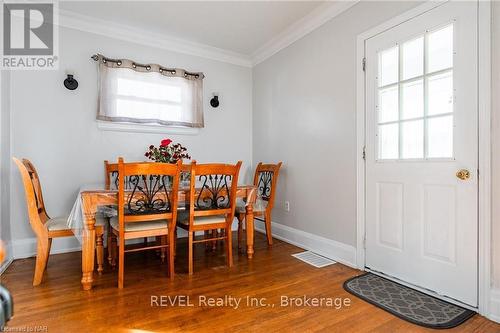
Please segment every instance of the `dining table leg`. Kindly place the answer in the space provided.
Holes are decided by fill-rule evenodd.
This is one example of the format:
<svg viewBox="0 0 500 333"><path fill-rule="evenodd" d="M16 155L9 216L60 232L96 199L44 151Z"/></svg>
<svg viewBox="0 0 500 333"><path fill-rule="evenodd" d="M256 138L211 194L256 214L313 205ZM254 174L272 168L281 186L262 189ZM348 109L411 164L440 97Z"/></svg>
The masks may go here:
<svg viewBox="0 0 500 333"><path fill-rule="evenodd" d="M252 259L253 258L254 250L254 223L253 206L251 203L246 205L246 214L245 218L246 222L246 235L247 251L247 255L248 259Z"/></svg>
<svg viewBox="0 0 500 333"><path fill-rule="evenodd" d="M98 274L102 274L104 269L103 268L104 255L103 242L103 234L98 234L100 235L96 235L96 250L97 264L97 268Z"/></svg>
<svg viewBox="0 0 500 333"><path fill-rule="evenodd" d="M92 289L93 278L94 262L95 240L96 240L95 229L95 220L92 216L91 218L86 218L85 225L82 231L82 277L81 282L84 290L88 290Z"/></svg>

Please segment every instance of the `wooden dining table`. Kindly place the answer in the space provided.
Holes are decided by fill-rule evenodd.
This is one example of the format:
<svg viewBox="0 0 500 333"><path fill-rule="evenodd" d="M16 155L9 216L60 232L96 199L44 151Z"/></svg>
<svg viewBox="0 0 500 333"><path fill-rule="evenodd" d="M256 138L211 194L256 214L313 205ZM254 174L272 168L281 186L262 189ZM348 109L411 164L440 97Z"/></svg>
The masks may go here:
<svg viewBox="0 0 500 333"><path fill-rule="evenodd" d="M95 265L94 260L94 253L97 243L102 249L103 240L101 236L96 239L95 226L96 221L95 216L100 206L116 206L118 203L118 189L105 189L105 187L100 188L99 186L85 186L80 192L82 208L83 227L81 231L82 253L82 276L81 283L84 290L88 290L92 289L93 283L93 274ZM248 259L252 259L254 252L253 244L254 242L254 220L253 207L256 200L256 187L253 185L239 185L237 191L237 197L246 200L246 232L247 254ZM178 197L180 203L186 202L186 198L189 188L180 188ZM103 271L102 263L99 263L98 268L99 273Z"/></svg>

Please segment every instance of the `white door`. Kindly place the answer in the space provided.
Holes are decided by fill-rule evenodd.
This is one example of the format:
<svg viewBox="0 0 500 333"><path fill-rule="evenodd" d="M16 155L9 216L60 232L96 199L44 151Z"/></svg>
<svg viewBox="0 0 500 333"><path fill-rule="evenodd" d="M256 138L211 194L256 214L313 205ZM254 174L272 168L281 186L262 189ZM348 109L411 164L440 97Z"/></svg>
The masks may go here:
<svg viewBox="0 0 500 333"><path fill-rule="evenodd" d="M477 2L449 2L367 40L365 45L366 67L366 265L370 269L473 306L477 306L478 168L477 51Z"/></svg>

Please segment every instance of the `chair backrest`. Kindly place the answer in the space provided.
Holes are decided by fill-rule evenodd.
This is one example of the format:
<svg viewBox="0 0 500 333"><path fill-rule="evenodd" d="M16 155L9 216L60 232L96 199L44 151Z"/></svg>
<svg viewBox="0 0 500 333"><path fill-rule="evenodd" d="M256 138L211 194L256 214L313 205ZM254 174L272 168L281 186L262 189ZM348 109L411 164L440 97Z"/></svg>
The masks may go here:
<svg viewBox="0 0 500 333"><path fill-rule="evenodd" d="M226 164L198 164L194 160L191 165L190 172L191 180L190 180L189 203L189 220L190 228L193 228L194 217L199 216L225 215L228 223L233 221L236 203L236 196L239 171L242 163L240 160L236 165ZM197 188L197 182L201 187Z"/></svg>
<svg viewBox="0 0 500 333"><path fill-rule="evenodd" d="M106 160L104 161L105 169L105 188L108 189L118 189L119 178L118 171L118 163L110 163ZM130 189L129 177L125 177L125 189Z"/></svg>
<svg viewBox="0 0 500 333"><path fill-rule="evenodd" d="M106 160L104 161L105 171L105 185L106 189L110 189L111 184L114 184L117 189L118 187L118 163L110 163Z"/></svg>
<svg viewBox="0 0 500 333"><path fill-rule="evenodd" d="M36 235L40 237L40 233L44 233L47 231L44 225L49 218L48 214L46 212L42 193L41 184L36 169L30 161L26 159L20 160L14 157L13 159L21 174L23 182L28 210L28 213L31 226Z"/></svg>
<svg viewBox="0 0 500 333"><path fill-rule="evenodd" d="M120 232L124 231L124 223L144 221L161 220L169 220L169 228L175 227L177 214L179 181L182 162L180 161L176 164L143 162L135 163L124 163L121 157L118 163L118 218L120 226ZM126 177L129 181L128 186L124 185Z"/></svg>
<svg viewBox="0 0 500 333"><path fill-rule="evenodd" d="M276 192L277 183L282 162L280 162L277 164L264 164L261 162L257 165L254 177L254 184L257 188L257 197L262 199L267 202L266 210L272 210L274 203L275 196Z"/></svg>

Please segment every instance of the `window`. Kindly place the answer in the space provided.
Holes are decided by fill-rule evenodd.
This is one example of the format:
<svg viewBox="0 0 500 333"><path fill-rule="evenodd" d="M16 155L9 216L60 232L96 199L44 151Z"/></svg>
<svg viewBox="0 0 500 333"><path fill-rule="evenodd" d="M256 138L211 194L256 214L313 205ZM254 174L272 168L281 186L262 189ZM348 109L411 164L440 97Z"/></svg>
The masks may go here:
<svg viewBox="0 0 500 333"><path fill-rule="evenodd" d="M119 60L106 58L98 54L93 58L99 62L99 107L97 119L111 122L149 124L155 125L199 128L204 126L203 119L203 90L202 81L204 77L202 73L191 73L181 69L170 69L157 65L143 65L127 60Z"/></svg>
<svg viewBox="0 0 500 333"><path fill-rule="evenodd" d="M378 159L383 160L449 158L453 158L453 134L454 120L453 111L454 99L453 76L453 24L433 31L427 32L413 39L381 51L378 54L377 99L378 147Z"/></svg>

